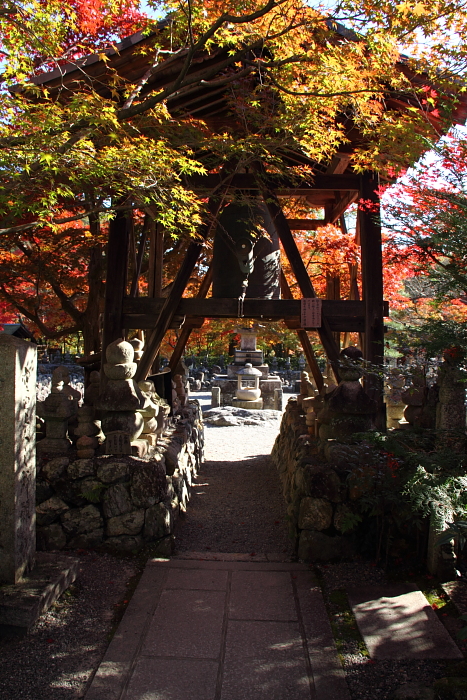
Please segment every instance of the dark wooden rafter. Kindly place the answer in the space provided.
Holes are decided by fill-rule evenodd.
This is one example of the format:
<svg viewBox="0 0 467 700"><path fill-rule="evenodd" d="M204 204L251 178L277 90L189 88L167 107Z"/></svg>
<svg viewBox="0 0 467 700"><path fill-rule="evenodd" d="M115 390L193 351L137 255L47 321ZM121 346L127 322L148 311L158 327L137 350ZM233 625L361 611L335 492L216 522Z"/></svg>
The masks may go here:
<svg viewBox="0 0 467 700"><path fill-rule="evenodd" d="M300 183L293 182L284 176L270 176L269 185L274 191L277 196L301 196L319 192L330 192L332 199L334 191L342 192L359 191L360 177L354 174L338 174L326 175L316 173L310 182L304 181ZM206 175L194 175L185 177L185 184L190 188L199 193L210 192L222 185L225 175L219 174L210 174ZM256 191L263 189L253 173L238 173L232 176L231 187L235 189Z"/></svg>
<svg viewBox="0 0 467 700"><path fill-rule="evenodd" d="M103 348L104 352L109 344L122 337L124 333L123 318L123 300L126 292L128 269L128 263L130 232L129 222L126 213L118 210L115 216L109 223L109 235L107 249L107 270L105 291L103 337Z"/></svg>
<svg viewBox="0 0 467 700"><path fill-rule="evenodd" d="M346 170L349 165L351 159L349 154L346 154L337 152L333 157L326 170L326 175L339 174L343 174Z"/></svg>
<svg viewBox="0 0 467 700"><path fill-rule="evenodd" d="M187 318L184 324L169 362L170 370L175 370L182 356L192 331L195 328L201 328L204 322L205 318L192 316ZM204 299L208 294L212 281L212 265L210 265L204 277L197 294L196 299Z"/></svg>
<svg viewBox="0 0 467 700"><path fill-rule="evenodd" d="M307 331L297 327L296 332L304 352L314 380L319 392L324 387L324 380L315 356L312 345L309 339ZM284 299L293 299L293 296L284 273L281 269L280 279L281 293Z"/></svg>
<svg viewBox="0 0 467 700"><path fill-rule="evenodd" d="M256 167L257 173L257 182L278 235L291 266L302 294L306 298L313 298L317 296L305 266L275 192L268 183L267 176L263 165L258 163ZM331 329L324 313L322 313L322 326L318 329L318 333L337 380L339 376L339 351L332 334Z"/></svg>

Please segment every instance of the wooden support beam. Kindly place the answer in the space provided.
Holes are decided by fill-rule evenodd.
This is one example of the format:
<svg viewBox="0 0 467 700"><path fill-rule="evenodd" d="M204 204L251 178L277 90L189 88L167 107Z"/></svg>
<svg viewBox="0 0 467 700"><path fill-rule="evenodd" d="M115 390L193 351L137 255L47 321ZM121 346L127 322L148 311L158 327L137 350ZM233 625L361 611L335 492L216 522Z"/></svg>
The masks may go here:
<svg viewBox="0 0 467 700"><path fill-rule="evenodd" d="M258 165L258 183L261 189L264 200L277 231L278 235L291 266L303 296L313 298L317 296L286 219L276 195L265 180L266 176L263 165ZM322 318L322 326L318 331L321 342L330 361L337 380L339 376L339 351L333 337L329 323L323 309ZM328 176L332 177L346 177L344 176Z"/></svg>
<svg viewBox="0 0 467 700"><path fill-rule="evenodd" d="M332 174L328 175L314 174L311 182L304 182L297 184L283 176L271 178L271 184L277 196L297 196L306 195L316 191L358 191L360 182L359 176L352 174ZM225 175L218 174L186 176L185 185L197 192L211 192L219 188L225 180ZM246 174L238 173L233 176L230 182L232 189L255 190L261 189L258 185L255 175L250 173Z"/></svg>
<svg viewBox="0 0 467 700"><path fill-rule="evenodd" d="M361 249L362 281L362 294L365 305L365 318L364 355L365 359L374 365L382 365L384 361L384 323L383 318L385 314L383 299L383 274L380 205L378 193L379 181L377 175L372 173L366 173L362 176L361 191L361 197L366 202L371 202L371 209L359 209L358 216ZM378 428L385 429L383 394L383 381L375 376L367 379L365 385L372 398L377 399L379 406Z"/></svg>
<svg viewBox="0 0 467 700"><path fill-rule="evenodd" d="M330 300L322 299L323 313L327 318L332 332L364 332L364 315L365 303L361 301L337 300ZM229 318L238 318L238 299L210 298L206 299L188 298L182 298L176 308L175 313L176 317ZM301 300L272 300L250 299L246 298L243 305L244 318L277 320L282 319L295 320L300 324ZM154 329L158 317L166 301L164 298L152 299L145 297L134 298L126 297L123 302L124 320L124 327L131 329ZM384 302L384 310L387 315L387 302Z"/></svg>
<svg viewBox="0 0 467 700"><path fill-rule="evenodd" d="M123 300L126 292L128 269L128 263L130 228L126 214L122 211L118 211L109 224L109 235L107 249L107 267L105 291L103 332L102 346L104 359L106 349L109 344L122 337L124 333L123 310Z"/></svg>
<svg viewBox="0 0 467 700"><path fill-rule="evenodd" d="M149 229L150 229L151 221L150 217L147 213L145 216L143 228L136 257L135 267L130 291L130 296L138 296L138 283L141 272L141 267Z"/></svg>
<svg viewBox="0 0 467 700"><path fill-rule="evenodd" d="M301 344L316 385L320 392L324 385L324 380L315 356L313 348L306 331L301 328L297 328L296 331ZM291 300L293 296L284 273L281 269L280 278L280 283L282 296L286 299Z"/></svg>
<svg viewBox="0 0 467 700"><path fill-rule="evenodd" d="M202 327L205 319L203 318L189 317L184 324L169 362L170 369L173 371L177 366L181 358L193 329ZM198 291L196 299L204 299L208 292L212 282L212 263L207 271Z"/></svg>
<svg viewBox="0 0 467 700"><path fill-rule="evenodd" d="M317 230L321 226L327 225L325 219L287 219L287 222L291 230L309 230L313 231Z"/></svg>
<svg viewBox="0 0 467 700"><path fill-rule="evenodd" d="M344 173L348 166L350 162L350 154L336 153L333 157L329 165L326 170L326 175L337 174L335 175Z"/></svg>

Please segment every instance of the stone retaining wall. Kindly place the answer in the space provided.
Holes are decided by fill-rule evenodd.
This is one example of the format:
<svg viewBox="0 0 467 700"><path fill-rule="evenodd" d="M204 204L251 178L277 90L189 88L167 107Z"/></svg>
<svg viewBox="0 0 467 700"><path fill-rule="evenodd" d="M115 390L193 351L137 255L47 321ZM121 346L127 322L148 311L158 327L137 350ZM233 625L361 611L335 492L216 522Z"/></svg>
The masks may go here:
<svg viewBox="0 0 467 700"><path fill-rule="evenodd" d="M180 410L173 424L158 441L154 457L148 460L132 456L105 455L87 459L77 459L72 456L59 456L49 460L45 455L38 467L36 490L37 548L41 550L54 550L101 547L125 551L138 549L145 544L156 543L158 553L170 553L173 542L173 528L181 509L185 510L190 496L192 481L203 460L203 428L201 411L197 401L193 401Z"/></svg>
<svg viewBox="0 0 467 700"><path fill-rule="evenodd" d="M289 522L290 535L294 538L299 558L306 561L323 560L330 560L351 554L354 550L353 537L342 533L342 526L345 530L345 517L352 513L347 475L319 457L317 440L311 437L308 432L304 414L296 399L290 399L283 416L280 432L272 451L272 458L278 470L282 483L284 496L288 504L287 511Z"/></svg>

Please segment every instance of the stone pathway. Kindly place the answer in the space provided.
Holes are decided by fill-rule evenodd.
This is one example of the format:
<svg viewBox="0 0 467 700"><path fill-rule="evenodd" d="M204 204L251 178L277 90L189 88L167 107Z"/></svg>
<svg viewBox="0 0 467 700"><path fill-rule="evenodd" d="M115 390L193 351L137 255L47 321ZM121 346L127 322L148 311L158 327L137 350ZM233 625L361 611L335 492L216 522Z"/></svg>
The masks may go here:
<svg viewBox="0 0 467 700"><path fill-rule="evenodd" d="M335 646L322 595L308 567L291 561L292 544L287 535L285 505L278 476L268 456L280 425L275 421L262 426L212 427L206 429L206 463L194 485L187 513L180 521L176 533L177 555L170 560L150 560L86 696L86 700L349 700L350 696Z"/></svg>
<svg viewBox="0 0 467 700"><path fill-rule="evenodd" d="M86 696L86 700L347 700L350 696L337 655L321 593L307 567L294 563L271 563L228 561L201 561L173 558L173 560L149 560L142 578Z"/></svg>
<svg viewBox="0 0 467 700"><path fill-rule="evenodd" d="M292 546L286 535L285 506L277 476L268 456L279 426L273 423L265 426L211 427L206 430L206 463L194 485L187 515L180 519L176 533L177 555L169 559L150 559L117 631L87 693L84 700L350 700L350 694L337 652L322 594L309 568L291 560ZM418 659L461 658L459 651L420 593L407 589L395 591L386 588L349 590L349 598L371 656L378 659ZM353 692L352 697L370 697Z"/></svg>

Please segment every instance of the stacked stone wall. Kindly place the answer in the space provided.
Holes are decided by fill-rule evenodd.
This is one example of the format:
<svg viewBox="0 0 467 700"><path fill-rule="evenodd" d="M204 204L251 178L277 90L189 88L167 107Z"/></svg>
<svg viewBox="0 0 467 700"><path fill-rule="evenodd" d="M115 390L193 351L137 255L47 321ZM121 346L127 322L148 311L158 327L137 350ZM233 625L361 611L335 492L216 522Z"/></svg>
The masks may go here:
<svg viewBox="0 0 467 700"><path fill-rule="evenodd" d="M330 560L351 554L355 548L353 535L344 535L346 519L352 513L351 494L347 473L323 460L319 453L317 440L309 435L304 411L295 399L290 399L284 412L279 435L272 450L272 458L278 470L282 484L283 494L286 501L290 535L295 541L299 558L306 561Z"/></svg>
<svg viewBox="0 0 467 700"><path fill-rule="evenodd" d="M104 455L80 460L71 452L65 456L55 456L51 459L44 454L38 471L36 489L37 547L42 550L54 550L103 547L121 551L138 549L147 544L155 545L160 553L170 553L173 543L173 528L180 512L186 509L191 492L192 482L203 460L203 425L199 404L194 400L180 410L174 422L157 441L154 456L148 459L127 455Z"/></svg>

